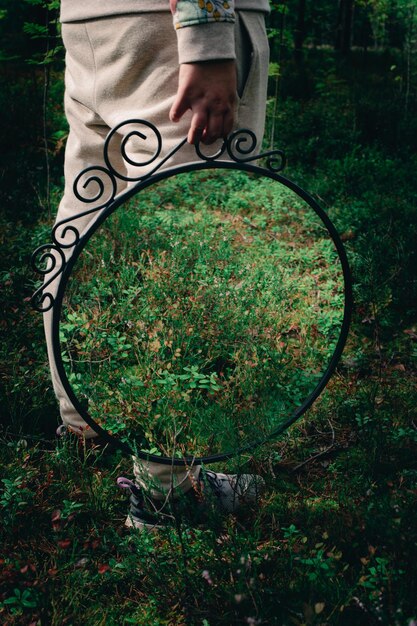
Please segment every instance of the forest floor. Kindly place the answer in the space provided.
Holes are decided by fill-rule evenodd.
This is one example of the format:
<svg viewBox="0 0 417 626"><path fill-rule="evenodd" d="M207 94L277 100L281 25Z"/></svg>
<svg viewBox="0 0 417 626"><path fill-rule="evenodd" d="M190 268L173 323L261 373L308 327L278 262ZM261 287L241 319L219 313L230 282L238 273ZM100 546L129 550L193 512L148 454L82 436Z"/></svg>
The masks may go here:
<svg viewBox="0 0 417 626"><path fill-rule="evenodd" d="M284 77L275 133L290 158L286 175L310 191L331 217L345 244L354 279L354 313L347 345L335 374L314 407L280 437L246 457L244 470L262 474L267 486L258 508L229 517L209 512L207 521L194 527L184 514L175 525L149 535L124 528L128 502L115 485L118 475L131 475L131 460L110 447L86 446L75 437L54 438L58 414L49 380L41 318L28 304L36 280L29 266L31 252L49 238L51 220L63 186L59 175L64 131L60 101L62 81L53 81L49 116L54 134L50 142L52 172L51 211L45 198L42 153L38 132L28 121L39 118L37 83L4 81L0 106L20 122L14 132L8 128L1 158L2 190L0 283L3 310L1 348L1 492L0 619L3 624L61 624L228 625L234 624L408 626L417 620L417 548L416 513L417 479L416 358L417 354L416 209L416 160L412 145L417 123L417 112L405 109L396 79L389 74L390 58L377 58L362 72L355 56L348 67L334 59L330 51L322 51L295 75L290 64Z"/></svg>

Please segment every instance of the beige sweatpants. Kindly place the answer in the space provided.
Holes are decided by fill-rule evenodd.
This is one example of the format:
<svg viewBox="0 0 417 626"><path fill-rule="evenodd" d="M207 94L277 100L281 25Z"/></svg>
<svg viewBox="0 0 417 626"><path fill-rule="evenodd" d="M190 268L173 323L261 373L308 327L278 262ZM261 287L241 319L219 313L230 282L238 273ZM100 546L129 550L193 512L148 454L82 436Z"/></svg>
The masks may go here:
<svg viewBox="0 0 417 626"><path fill-rule="evenodd" d="M77 175L85 168L92 165L103 165L103 144L108 131L120 122L133 118L145 119L157 126L163 138L163 156L187 135L190 119L188 112L177 125L171 122L168 115L176 93L178 80L178 59L176 35L172 25L171 13L155 13L117 16L61 25L66 50L65 109L70 128L65 155L65 191L57 213L56 223L87 209L74 196L73 183ZM238 13L235 30L238 80L238 96L237 127L252 128L260 142L263 135L264 126L269 53L263 13L245 11ZM190 480L198 475L199 467L187 468L152 463L134 462L136 479L143 485L151 477L154 485L159 484L162 492L174 487L186 492L191 486ZM66 426L88 438L96 436L71 404L58 377L51 345L51 311L44 315L46 337L53 387L59 402L62 421ZM187 144L169 162L169 166L196 160L195 148ZM97 214L78 219L74 224L81 233L88 227ZM110 153L111 162L121 171L127 171L118 153ZM123 190L123 183L118 186L118 194ZM159 496L155 488L152 495Z"/></svg>

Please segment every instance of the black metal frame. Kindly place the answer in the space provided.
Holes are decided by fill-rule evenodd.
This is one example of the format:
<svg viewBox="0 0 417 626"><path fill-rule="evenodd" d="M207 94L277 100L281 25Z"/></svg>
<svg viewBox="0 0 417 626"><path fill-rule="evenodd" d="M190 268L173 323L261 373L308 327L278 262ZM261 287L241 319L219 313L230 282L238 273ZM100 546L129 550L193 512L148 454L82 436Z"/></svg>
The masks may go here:
<svg viewBox="0 0 417 626"><path fill-rule="evenodd" d="M153 462L180 466L195 463L211 463L228 459L239 454L250 451L281 434L307 411L324 389L335 370L344 348L348 336L353 302L351 274L347 257L343 244L332 222L313 197L295 183L280 174L285 166L285 157L281 149L253 155L257 143L256 136L251 130L241 129L230 135L215 154L206 155L199 144L194 147L199 161L163 168L164 164L186 144L186 137L163 158L159 159L162 148L162 138L157 128L146 120L130 119L116 126L109 134L104 145L104 159L106 166L89 166L76 177L73 187L75 197L83 203L100 203L94 207L57 223L52 230L52 243L42 245L33 253L32 266L35 271L45 277L44 284L32 295L32 307L41 312L52 310L52 346L58 372L61 382L73 405L88 425L106 441L128 453ZM304 401L282 425L267 436L237 450L204 457L187 457L181 458L163 457L133 449L126 443L111 435L95 422L82 402L78 400L68 380L62 360L59 336L59 328L63 298L68 280L81 252L101 224L119 207L136 194L155 183L181 173L203 170L204 169L233 169L256 174L280 183L291 190L310 206L322 222L334 243L342 268L344 283L344 312L339 336L335 349L326 369L317 385ZM109 149L111 141L119 140L121 154L125 162L134 167L148 167L155 163L150 170L138 177L128 176L117 171L110 162ZM127 152L127 144L133 137L146 141L151 133L156 141L156 149L150 158L143 162L132 161ZM72 222L78 218L101 211L86 232L80 234ZM117 197L117 179L137 183ZM93 183L98 184L98 193L91 199L81 193ZM61 275L55 297L46 288ZM121 130L130 126L142 127L142 131L132 130L126 133L120 141ZM101 198L106 193L102 177L107 177L110 182L108 198ZM266 159L266 167L252 164L261 159ZM72 237L71 241L63 241L69 233ZM221 159L226 154L229 160Z"/></svg>

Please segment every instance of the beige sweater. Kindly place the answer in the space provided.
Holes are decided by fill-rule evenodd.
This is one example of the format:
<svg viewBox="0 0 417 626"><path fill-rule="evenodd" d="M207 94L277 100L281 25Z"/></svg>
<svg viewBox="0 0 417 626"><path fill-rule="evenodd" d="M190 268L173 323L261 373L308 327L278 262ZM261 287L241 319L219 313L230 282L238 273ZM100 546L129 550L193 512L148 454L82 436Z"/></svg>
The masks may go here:
<svg viewBox="0 0 417 626"><path fill-rule="evenodd" d="M233 26L234 22L234 10L249 11L269 12L269 0L61 0L61 22L67 23L120 15L171 11L173 15L173 23L177 33L178 41L179 63L187 63L235 58Z"/></svg>

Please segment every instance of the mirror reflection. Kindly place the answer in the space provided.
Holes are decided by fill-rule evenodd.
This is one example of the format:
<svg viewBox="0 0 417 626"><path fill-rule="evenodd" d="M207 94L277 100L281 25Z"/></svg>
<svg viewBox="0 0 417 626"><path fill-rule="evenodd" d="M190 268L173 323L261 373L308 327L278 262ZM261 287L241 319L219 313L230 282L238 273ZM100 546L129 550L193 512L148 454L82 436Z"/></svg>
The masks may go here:
<svg viewBox="0 0 417 626"><path fill-rule="evenodd" d="M343 279L340 263L330 236L312 209L292 191L276 181L235 170L205 170L176 176L153 185L116 210L91 238L73 270L66 289L60 325L61 352L69 382L80 401L87 402L90 416L111 434L144 451L163 456L207 456L238 449L260 439L279 428L313 390L327 366L337 341L343 317Z"/></svg>

